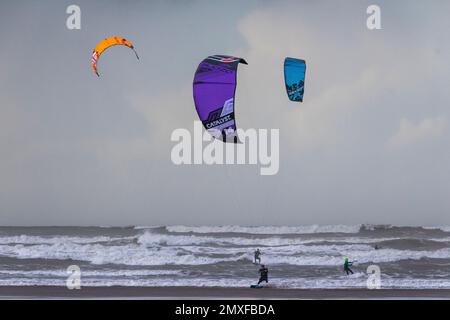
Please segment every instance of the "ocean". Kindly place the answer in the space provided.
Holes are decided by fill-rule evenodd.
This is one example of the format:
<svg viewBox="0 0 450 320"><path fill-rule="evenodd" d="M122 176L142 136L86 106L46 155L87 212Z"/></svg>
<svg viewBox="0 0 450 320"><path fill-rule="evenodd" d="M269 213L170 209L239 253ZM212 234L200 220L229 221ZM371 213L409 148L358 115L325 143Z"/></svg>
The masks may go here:
<svg viewBox="0 0 450 320"><path fill-rule="evenodd" d="M248 227L238 226L197 227L181 226L128 227L0 227L0 286L65 286L69 275L67 268L72 265L78 265L81 271L81 286L133 286L150 287L173 286L216 287L246 287L257 282L259 265L253 264L253 253L258 247L262 253L261 260L269 269L269 286L275 288L366 288L368 276L367 269L369 265L378 265L381 271L381 288L432 289L450 289L450 227L406 227L363 225L351 226ZM343 272L344 256L356 261L352 267L355 274L348 276Z"/></svg>

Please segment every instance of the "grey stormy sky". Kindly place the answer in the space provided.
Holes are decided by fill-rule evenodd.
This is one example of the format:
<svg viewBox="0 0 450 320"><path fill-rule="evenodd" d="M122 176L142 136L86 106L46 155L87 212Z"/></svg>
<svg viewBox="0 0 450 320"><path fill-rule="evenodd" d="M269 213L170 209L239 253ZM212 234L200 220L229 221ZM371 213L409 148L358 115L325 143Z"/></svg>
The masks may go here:
<svg viewBox="0 0 450 320"><path fill-rule="evenodd" d="M21 1L0 1L0 196L0 225L100 225L221 224L276 225L382 223L406 225L450 225L450 132L449 128L450 40L450 1L355 1L273 1L269 0L229 1ZM240 67L236 111L241 128L280 128L280 170L277 176L263 177L256 166L174 166L170 159L172 131L177 128L192 128L196 116L191 93L193 73L201 60L210 54L229 54L245 58L250 65ZM283 85L281 64L286 56L302 57L308 62L305 103L300 105L288 102ZM104 55L99 66L102 78L98 79L90 69L91 51L98 41L110 35L122 36L134 42L142 60L137 61L126 48L115 48ZM366 8L375 2L382 10L382 30L370 31L366 28ZM72 4L80 5L82 12L82 30L71 31L66 28L66 7Z"/></svg>

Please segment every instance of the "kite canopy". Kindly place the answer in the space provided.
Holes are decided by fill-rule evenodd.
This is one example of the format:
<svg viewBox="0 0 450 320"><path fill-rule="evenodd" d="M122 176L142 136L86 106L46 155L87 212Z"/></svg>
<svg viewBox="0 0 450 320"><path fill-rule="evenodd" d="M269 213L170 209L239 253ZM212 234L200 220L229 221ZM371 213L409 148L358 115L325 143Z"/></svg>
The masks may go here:
<svg viewBox="0 0 450 320"><path fill-rule="evenodd" d="M97 64L100 57L103 52L107 49L113 46L119 45L123 45L128 47L133 50L136 55L137 59L139 59L139 57L132 43L129 41L123 38L119 37L109 37L99 42L93 51L92 58L92 67L97 76L100 76L97 69Z"/></svg>
<svg viewBox="0 0 450 320"><path fill-rule="evenodd" d="M288 96L291 101L303 102L304 88L305 75L306 69L306 64L304 60L297 59L293 58L286 58L284 64L284 68L285 84Z"/></svg>
<svg viewBox="0 0 450 320"><path fill-rule="evenodd" d="M228 56L220 55L215 55L207 58L201 62L195 74L193 85L193 92L194 100L197 112L206 130L216 138L222 137L222 141L237 143L236 123L235 119L234 106L235 94L237 83L237 70L239 63L248 64L244 59Z"/></svg>

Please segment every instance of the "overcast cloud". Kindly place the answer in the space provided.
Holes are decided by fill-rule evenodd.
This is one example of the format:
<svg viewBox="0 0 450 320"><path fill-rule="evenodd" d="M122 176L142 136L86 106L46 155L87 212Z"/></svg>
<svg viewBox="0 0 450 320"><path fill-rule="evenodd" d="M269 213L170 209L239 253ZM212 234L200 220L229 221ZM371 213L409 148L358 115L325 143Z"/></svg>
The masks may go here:
<svg viewBox="0 0 450 320"><path fill-rule="evenodd" d="M270 225L387 223L405 225L450 225L450 130L449 126L450 76L449 1L376 1L382 10L382 30L369 31L366 27L366 9L373 1L76 1L82 11L82 30L72 32L66 28L66 8L72 1L0 1L0 151L0 225L98 225L223 224ZM192 128L197 117L192 98L192 77L199 62L210 54L229 54L245 58L250 65L239 67L239 85L236 98L237 124L243 128L280 128L280 170L277 176L260 176L257 166L174 166L170 159L172 131L177 128ZM289 103L283 84L282 62L286 56L305 58L308 65L304 104ZM99 66L102 76L99 80L90 69L90 53L98 41L110 35L121 35L134 42L141 58L138 62L126 48L115 48L103 56Z"/></svg>

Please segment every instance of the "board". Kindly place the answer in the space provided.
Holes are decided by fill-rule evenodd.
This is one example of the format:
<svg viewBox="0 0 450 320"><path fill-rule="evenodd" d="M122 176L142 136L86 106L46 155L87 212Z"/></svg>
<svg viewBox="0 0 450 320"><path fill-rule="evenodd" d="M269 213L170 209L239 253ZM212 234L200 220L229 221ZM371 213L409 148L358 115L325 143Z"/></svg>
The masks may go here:
<svg viewBox="0 0 450 320"><path fill-rule="evenodd" d="M265 288L263 286L259 285L251 285L250 288L257 289Z"/></svg>

